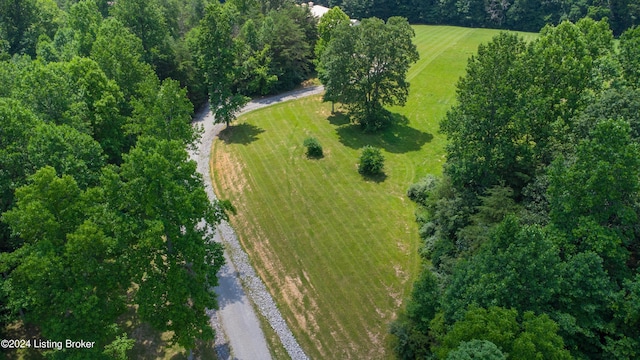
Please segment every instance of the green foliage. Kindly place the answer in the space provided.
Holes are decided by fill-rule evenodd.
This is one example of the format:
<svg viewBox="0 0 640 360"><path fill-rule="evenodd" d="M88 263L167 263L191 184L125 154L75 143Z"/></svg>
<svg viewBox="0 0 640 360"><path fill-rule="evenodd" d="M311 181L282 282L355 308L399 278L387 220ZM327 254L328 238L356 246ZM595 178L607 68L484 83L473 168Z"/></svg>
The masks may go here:
<svg viewBox="0 0 640 360"><path fill-rule="evenodd" d="M73 29L76 40L78 43L78 55L83 56L89 56L93 43L97 36L102 20L102 16L100 13L95 1L89 0L82 0L72 5L69 11L68 26Z"/></svg>
<svg viewBox="0 0 640 360"><path fill-rule="evenodd" d="M562 338L557 333L558 325L545 314L537 316L532 312L525 312L520 321L516 310L509 310L499 307L490 307L486 309L479 307L472 307L464 314L464 319L455 323L451 329L440 340L440 345L436 347L436 353L440 359L446 359L449 354L459 348L463 342L468 342L472 340L484 340L495 344L500 351L516 359L570 359L569 351L565 350Z"/></svg>
<svg viewBox="0 0 640 360"><path fill-rule="evenodd" d="M561 290L558 295L557 313L553 316L558 319L560 329L568 348L574 353L589 356L602 352L603 348L602 340L603 336L611 336L608 324L612 317L611 305L615 303L614 299L616 286L610 279L603 266L603 259L591 250L571 256L562 266L561 279Z"/></svg>
<svg viewBox="0 0 640 360"><path fill-rule="evenodd" d="M389 332L394 336L392 342L394 352L398 359L406 360L421 359L427 359L431 354L429 347L431 339L421 330L416 327L414 322L407 320L402 313L399 318L390 324Z"/></svg>
<svg viewBox="0 0 640 360"><path fill-rule="evenodd" d="M196 173L196 164L188 160L188 155L182 142L140 136L136 146L125 156L119 174L107 171L106 195L109 202L114 205L116 221L120 224L115 236L129 249L127 256L132 279L138 286L134 295L140 317L161 331L173 331L172 341L186 348L193 348L196 338L211 339L214 334L204 309L211 309L217 306L215 295L211 290L218 284L216 274L223 263L222 246L211 239L212 233L207 230L225 216L220 206L210 203L204 190L201 179ZM205 228L200 225L201 219L205 221Z"/></svg>
<svg viewBox="0 0 640 360"><path fill-rule="evenodd" d="M8 210L13 202L13 193L16 188L24 184L28 173L28 155L26 150L31 133L36 126L42 123L35 115L22 104L16 100L4 98L0 98L0 213ZM0 231L3 236L5 231ZM0 244L4 249L5 244Z"/></svg>
<svg viewBox="0 0 640 360"><path fill-rule="evenodd" d="M620 36L619 55L620 62L624 71L624 76L629 85L635 88L640 88L640 25L627 30Z"/></svg>
<svg viewBox="0 0 640 360"><path fill-rule="evenodd" d="M91 59L96 61L109 79L114 80L122 92L126 101L137 95L139 86L144 80L155 76L150 66L143 61L144 49L141 40L128 30L121 22L114 18L109 18L102 21L91 50Z"/></svg>
<svg viewBox="0 0 640 360"><path fill-rule="evenodd" d="M309 137L304 140L303 144L307 149L305 154L309 157L318 158L323 157L323 149L321 145L317 139L313 137Z"/></svg>
<svg viewBox="0 0 640 360"><path fill-rule="evenodd" d="M317 36L316 24L317 20L312 16L308 7L298 6L290 4L279 10L269 12L263 21L260 33L261 41L269 46L269 55L271 59L270 72L277 76L276 90L291 90L312 74L313 68L313 49Z"/></svg>
<svg viewBox="0 0 640 360"><path fill-rule="evenodd" d="M125 132L138 136L150 136L160 139L181 141L187 147L194 146L199 134L191 124L193 107L186 96L186 90L180 87L177 81L166 78L162 83L150 82L145 83L141 90L143 97L132 101L134 109L130 122L124 125Z"/></svg>
<svg viewBox="0 0 640 360"><path fill-rule="evenodd" d="M40 36L46 36L52 38L62 21L63 13L57 6L53 0L22 0L12 1L4 0L0 2L0 38L6 40L8 47L8 53L12 55L17 54L26 54L32 56L36 54L36 45Z"/></svg>
<svg viewBox="0 0 640 360"><path fill-rule="evenodd" d="M576 125L574 130L576 140L572 141L578 143L580 139L584 139L589 137L591 132L598 123L611 119L622 120L629 123L630 127L630 135L632 139L636 141L640 139L640 89L635 89L626 87L608 89L601 93L575 120Z"/></svg>
<svg viewBox="0 0 640 360"><path fill-rule="evenodd" d="M30 62L25 74L17 81L12 90L13 97L19 98L35 112L42 119L53 124L68 125L81 132L91 135L102 147L112 163L118 160L123 149L125 141L120 128L123 121L122 112L122 94L114 81L109 80L98 64L92 59L76 57L68 62L55 62L44 65L39 62Z"/></svg>
<svg viewBox="0 0 640 360"><path fill-rule="evenodd" d="M104 349L103 354L114 360L128 360L127 352L132 349L136 341L128 338L126 333L124 333L120 336L117 336L115 340L111 343L105 346L105 351Z"/></svg>
<svg viewBox="0 0 640 360"><path fill-rule="evenodd" d="M35 173L37 169L47 166L53 167L58 174L65 174L73 176L75 180L82 189L97 185L101 169L105 162L105 157L99 144L92 137L66 125L40 124L33 129L26 148L29 159L29 173Z"/></svg>
<svg viewBox="0 0 640 360"><path fill-rule="evenodd" d="M506 357L495 344L486 340L473 340L461 342L459 347L449 353L446 359L449 360L471 360L475 359L492 360L506 360Z"/></svg>
<svg viewBox="0 0 640 360"><path fill-rule="evenodd" d="M550 217L553 224L567 236L568 243L563 245L568 253L587 251L594 251L605 259L605 267L612 276L623 276L629 254L629 248L637 236L636 226L638 219L636 207L639 185L638 173L640 166L640 154L637 144L631 141L629 125L625 122L612 120L599 123L591 134L591 138L581 141L577 148L575 160L566 165L560 158L555 162L550 172L550 183L548 191L551 201Z"/></svg>
<svg viewBox="0 0 640 360"><path fill-rule="evenodd" d="M521 208L514 200L513 189L502 186L494 186L486 191L485 195L477 197L481 204L475 207L475 213L469 217L470 224L457 232L457 247L462 252L474 253L481 244L485 242L493 228L507 216L512 214L516 215L520 213Z"/></svg>
<svg viewBox="0 0 640 360"><path fill-rule="evenodd" d="M326 48L332 39L333 33L336 29L344 24L350 24L350 19L339 7L335 6L322 16L318 22L317 28L319 37L314 50L315 54L317 60L321 59L323 53Z"/></svg>
<svg viewBox="0 0 640 360"><path fill-rule="evenodd" d="M196 92L201 84L184 36L200 19L205 2L197 0L182 3L172 0L150 1L124 0L109 4L105 1L0 0L0 205L0 285L2 325L18 322L37 329L39 337L55 340L80 339L97 342L93 350L45 352L46 357L65 359L125 358L135 342L117 327L125 311L135 306L141 317L150 321L158 330L173 330L173 341L192 348L196 338L210 338L213 334L204 309L217 306L212 289L217 283L216 273L224 261L221 246L210 242L211 228L233 208L229 203L210 204L202 188L202 182L184 150L196 142L199 133L191 125L192 107L182 86ZM127 156L122 156L140 137L140 141Z"/></svg>
<svg viewBox="0 0 640 360"><path fill-rule="evenodd" d="M70 175L57 177L54 168L45 167L32 176L29 184L16 190L16 206L3 214L2 220L10 226L14 235L19 237L25 242L17 251L0 255L0 266L6 275L4 287L9 299L8 306L15 314L23 312L25 321L39 326L43 336L52 339L76 338L96 341L96 347L87 353L100 353L100 349L112 335L110 326L124 310L124 297L120 296L129 284L120 274L125 263L113 261L113 256L117 249L117 240L107 235L96 222L88 218L95 200L95 194L90 191L82 191Z"/></svg>
<svg viewBox="0 0 640 360"><path fill-rule="evenodd" d="M115 2L110 9L110 13L137 37L141 40L144 50L142 59L153 66L158 76L162 79L174 74L176 65L174 64L175 56L172 48L169 43L170 39L170 34L161 4L156 0L124 0ZM175 12L170 16L175 17Z"/></svg>
<svg viewBox="0 0 640 360"><path fill-rule="evenodd" d="M236 24L237 16L235 8L229 4L222 5L216 1L207 5L204 16L200 23L196 36L195 48L191 50L196 54L195 58L199 68L203 71L208 90L210 104L216 123L224 123L228 125L235 118L235 114L250 100L231 89L234 82L234 56L232 34L232 29Z"/></svg>
<svg viewBox="0 0 640 360"><path fill-rule="evenodd" d="M634 307L628 302L635 298L634 277L638 268L638 206L640 155L635 139L638 133L638 94L629 80L630 72L614 53L612 33L605 21L584 19L575 24L564 22L556 27L546 26L537 40L527 44L513 35L501 34L470 59L466 76L458 83L458 101L441 125L449 140L445 176L428 190L426 184L413 186L410 193L421 204L417 214L426 260L431 261L442 285L441 293L414 293L410 302L430 315L437 311L428 325L421 319L407 316L402 324L404 341L398 353L415 353L413 346L426 346L442 359L463 340L489 340L511 358L566 358L567 352L556 353L562 343L576 358L632 358L638 354L637 324ZM562 336L562 342L550 338L538 346L532 343L543 338L532 334L521 337L502 333L512 321L496 326L496 338L478 338L470 329L466 338L447 343L446 338L462 330L456 330L469 306L502 306L523 314L519 327L547 328L539 332ZM552 328L544 321L532 321L534 312L557 321ZM500 341L514 339L509 347ZM409 330L421 332L412 336ZM516 10L522 2L512 5Z"/></svg>
<svg viewBox="0 0 640 360"><path fill-rule="evenodd" d="M466 261L461 261L452 275L450 284L444 292L442 302L447 320L456 320L461 317L465 308L472 303L482 307L494 305L515 309L521 312L530 311L541 313L548 311L552 301L560 291L560 266L561 262L558 249L551 240L547 239L538 227L521 227L514 216L508 216L501 224L494 229L487 242L482 246L477 254Z"/></svg>
<svg viewBox="0 0 640 360"><path fill-rule="evenodd" d="M406 79L410 65L420 58L412 39L415 35L405 18L393 17L386 22L375 18L363 20L359 26L351 26L347 23L342 23L332 30L331 41L327 44L320 60L320 70L319 77L325 86L324 100L343 103L348 107L350 112L365 130L374 131L391 124L393 119L390 113L384 109L384 105L405 105L410 87Z"/></svg>
<svg viewBox="0 0 640 360"><path fill-rule="evenodd" d="M437 178L432 175L427 175L421 179L416 183L412 184L407 191L407 197L418 204L425 205L430 193L432 192L437 185Z"/></svg>
<svg viewBox="0 0 640 360"><path fill-rule="evenodd" d="M369 146L365 146L362 150L359 163L358 168L359 173L366 175L375 175L382 174L384 170L384 157L381 152L380 149Z"/></svg>
<svg viewBox="0 0 640 360"><path fill-rule="evenodd" d="M480 191L496 184L499 179L504 179L506 185L515 189L520 189L533 170L531 144L527 141L518 141L523 135L522 125L518 123L517 111L518 93L524 85L522 81L523 68L521 62L527 44L515 34L501 33L486 45L479 45L477 55L472 56L468 61L466 77L461 78L457 86L458 104L451 109L441 124L441 129L448 136L449 142L447 146L448 160L446 170L456 187L468 187Z"/></svg>

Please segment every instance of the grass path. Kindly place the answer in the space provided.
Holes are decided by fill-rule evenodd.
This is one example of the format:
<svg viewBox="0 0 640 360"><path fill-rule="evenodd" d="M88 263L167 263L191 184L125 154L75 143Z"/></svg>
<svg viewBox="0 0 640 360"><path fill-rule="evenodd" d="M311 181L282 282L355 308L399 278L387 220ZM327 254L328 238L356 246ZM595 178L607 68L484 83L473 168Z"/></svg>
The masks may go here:
<svg viewBox="0 0 640 360"><path fill-rule="evenodd" d="M264 280L296 337L311 358L335 359L340 358L387 358L391 356L387 332L389 322L393 320L410 292L412 282L419 269L418 247L419 241L413 215L414 206L405 196L406 187L426 173L440 174L444 158L445 139L438 133L438 123L454 101L456 80L463 74L467 58L476 51L478 43L488 41L498 31L434 26L416 26L416 43L422 59L410 69L411 94L406 107L391 109L409 119L409 125L395 127L382 134L364 134L342 116L330 116L331 105L321 103L320 95L280 104L244 115L235 124L220 134L221 140L214 142L211 159L216 193L222 198L229 198L239 211L231 220L258 273ZM366 144L381 147L386 158L386 178L379 182L365 180L357 172L358 151ZM310 161L304 155L303 140L309 136L315 136L324 147L325 158Z"/></svg>

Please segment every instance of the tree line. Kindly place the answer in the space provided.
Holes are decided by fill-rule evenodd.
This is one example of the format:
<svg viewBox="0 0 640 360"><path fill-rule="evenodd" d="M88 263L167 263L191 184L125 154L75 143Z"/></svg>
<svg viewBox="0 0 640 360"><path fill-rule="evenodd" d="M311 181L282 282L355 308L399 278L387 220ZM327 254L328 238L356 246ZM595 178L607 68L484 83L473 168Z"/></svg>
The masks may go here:
<svg viewBox="0 0 640 360"><path fill-rule="evenodd" d="M410 187L407 195L419 205L416 215L423 244L424 269L416 282L405 312L392 326L397 356L403 359L468 359L481 354L488 359L632 359L640 356L640 84L637 63L640 58L640 27L624 31L616 47L608 22L585 18L575 23L567 22L543 28L538 39L527 43L514 34L501 33L469 59L465 76L457 83L457 102L441 122L441 131L448 136L447 157L443 177L428 176Z"/></svg>
<svg viewBox="0 0 640 360"><path fill-rule="evenodd" d="M587 16L596 20L607 19L616 36L628 28L640 24L640 3L636 0L615 0L606 2L598 0L574 0L552 1L530 0L430 0L423 1L413 0L320 0L315 2L329 7L340 6L350 17L358 19L372 17L384 19L394 16L406 17L412 24L441 24L474 27L485 27L537 32L548 23L556 25L565 20L576 21Z"/></svg>

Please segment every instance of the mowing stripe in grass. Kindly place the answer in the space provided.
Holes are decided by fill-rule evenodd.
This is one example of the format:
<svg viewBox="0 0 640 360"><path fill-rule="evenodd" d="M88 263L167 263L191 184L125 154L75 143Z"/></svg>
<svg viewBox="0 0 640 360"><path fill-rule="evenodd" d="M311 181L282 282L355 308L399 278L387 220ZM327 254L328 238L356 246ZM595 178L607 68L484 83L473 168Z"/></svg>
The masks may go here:
<svg viewBox="0 0 640 360"><path fill-rule="evenodd" d="M494 30L431 26L416 26L416 42L422 58L409 72L411 87L406 107L389 109L406 116L410 124L395 127L382 134L365 134L339 117L330 118L330 104L320 102L320 95L281 104L247 114L234 125L236 141L216 142L213 151L216 192L235 203L239 212L232 221L259 274L264 279L292 330L311 358L383 358L389 356L387 327L410 292L412 282L419 269L418 247L420 243L414 220L414 206L404 195L408 186L426 173L440 174L444 158L445 138L438 133L438 124L455 99L455 83L463 73L469 55L498 32ZM365 180L356 172L359 153L363 145L373 145L381 148L386 159L385 165L386 179L379 183ZM326 153L322 159L306 159L302 143L309 135L317 138Z"/></svg>

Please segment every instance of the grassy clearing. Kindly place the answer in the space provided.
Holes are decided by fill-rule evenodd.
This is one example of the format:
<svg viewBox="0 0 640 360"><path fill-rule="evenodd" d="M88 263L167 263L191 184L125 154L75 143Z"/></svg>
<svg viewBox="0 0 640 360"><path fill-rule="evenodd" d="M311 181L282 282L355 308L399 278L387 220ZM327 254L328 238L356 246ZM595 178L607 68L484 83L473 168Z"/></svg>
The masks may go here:
<svg viewBox="0 0 640 360"><path fill-rule="evenodd" d="M440 174L444 156L445 138L438 133L438 124L455 99L455 83L463 73L468 57L475 52L479 43L488 41L498 32L494 30L433 26L416 26L416 43L422 59L410 69L411 94L406 107L390 109L409 119L409 124L395 127L379 134L364 134L343 115L330 115L331 104L321 104L321 97L317 96L280 104L245 115L221 134L212 151L212 167L215 188L220 197L230 199L239 211L231 220L259 274L265 281L297 338L311 358L389 358L391 354L387 332L389 322L393 320L409 294L413 280L420 267L418 255L419 240L414 220L414 206L404 195L408 186L427 173ZM359 152L364 145L380 146L385 157L385 176L366 180L357 171ZM324 157L316 160L305 157L304 138L315 136L324 149Z"/></svg>

